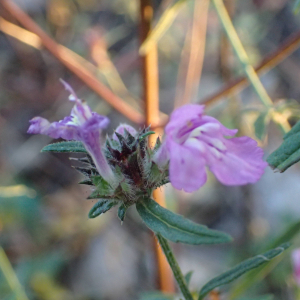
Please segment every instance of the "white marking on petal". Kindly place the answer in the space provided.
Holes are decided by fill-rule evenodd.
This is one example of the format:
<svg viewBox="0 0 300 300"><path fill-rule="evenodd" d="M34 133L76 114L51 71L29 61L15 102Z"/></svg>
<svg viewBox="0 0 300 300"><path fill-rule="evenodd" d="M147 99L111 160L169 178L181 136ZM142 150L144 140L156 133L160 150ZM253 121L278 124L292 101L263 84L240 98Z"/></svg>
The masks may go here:
<svg viewBox="0 0 300 300"><path fill-rule="evenodd" d="M221 159L222 157L221 152L219 152L216 148L212 147L209 148L209 149L212 154L218 159Z"/></svg>
<svg viewBox="0 0 300 300"><path fill-rule="evenodd" d="M205 147L204 143L195 138L188 138L184 143L183 145L187 147L196 149L200 151L202 153L206 152L205 151Z"/></svg>
<svg viewBox="0 0 300 300"><path fill-rule="evenodd" d="M189 135L190 138L202 136L201 135L204 133L205 133L209 132L213 130L218 130L220 127L221 126L217 123L208 122L198 127L191 131L191 133Z"/></svg>
<svg viewBox="0 0 300 300"><path fill-rule="evenodd" d="M217 139L211 139L211 141L210 141L213 146L219 150L223 151L227 149L225 145L221 140Z"/></svg>
<svg viewBox="0 0 300 300"><path fill-rule="evenodd" d="M220 125L217 123L208 122L204 124L205 125L200 126L202 134L204 132L208 132L212 130L216 130L220 128Z"/></svg>

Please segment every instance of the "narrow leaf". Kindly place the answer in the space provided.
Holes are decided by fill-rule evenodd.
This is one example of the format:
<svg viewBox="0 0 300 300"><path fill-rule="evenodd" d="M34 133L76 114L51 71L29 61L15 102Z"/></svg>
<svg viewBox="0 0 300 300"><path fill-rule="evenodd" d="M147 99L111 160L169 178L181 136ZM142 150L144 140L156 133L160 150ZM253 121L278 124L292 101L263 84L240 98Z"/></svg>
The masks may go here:
<svg viewBox="0 0 300 300"><path fill-rule="evenodd" d="M102 177L97 175L98 176L91 176L91 181L92 179L93 184L96 188L96 190L90 195L88 199L92 199L101 198L100 196L98 197L96 197L97 193L99 195L111 196L114 194L114 190L113 189L108 182L103 179ZM93 196L95 198L89 198Z"/></svg>
<svg viewBox="0 0 300 300"><path fill-rule="evenodd" d="M121 221L122 222L123 222L125 217L126 213L128 207L123 203L122 203L119 208L118 211L118 217Z"/></svg>
<svg viewBox="0 0 300 300"><path fill-rule="evenodd" d="M94 218L106 212L118 204L118 201L114 200L101 199L100 201L99 201L93 206L88 215L90 219L91 218Z"/></svg>
<svg viewBox="0 0 300 300"><path fill-rule="evenodd" d="M146 138L146 137L150 135L155 134L155 132L153 131L149 131L145 133L139 137L139 142Z"/></svg>
<svg viewBox="0 0 300 300"><path fill-rule="evenodd" d="M151 293L146 293L141 296L140 299L141 300L171 300L176 298L172 295L169 295L164 293L158 292L149 292Z"/></svg>
<svg viewBox="0 0 300 300"><path fill-rule="evenodd" d="M298 121L292 128L291 130L284 135L283 139L285 140L298 133L300 133L300 121Z"/></svg>
<svg viewBox="0 0 300 300"><path fill-rule="evenodd" d="M215 288L229 283L236 279L247 272L251 270L269 262L270 260L279 255L291 245L288 243L286 243L274 249L268 251L263 254L254 257L246 260L238 265L232 269L216 277L203 286L200 292L198 300L204 299L204 296Z"/></svg>
<svg viewBox="0 0 300 300"><path fill-rule="evenodd" d="M188 272L185 276L184 275L185 279L187 286L189 286L190 281L193 274L193 271Z"/></svg>
<svg viewBox="0 0 300 300"><path fill-rule="evenodd" d="M89 179L85 179L87 180L83 180L79 182L79 184L86 185L93 185L92 181Z"/></svg>
<svg viewBox="0 0 300 300"><path fill-rule="evenodd" d="M87 152L82 142L76 141L65 141L61 142L50 144L44 147L41 151L42 152L51 152L64 153L68 152L77 153L87 153Z"/></svg>
<svg viewBox="0 0 300 300"><path fill-rule="evenodd" d="M256 297L245 297L238 299L241 300L273 300L274 298L274 296L270 294L269 295L265 295Z"/></svg>
<svg viewBox="0 0 300 300"><path fill-rule="evenodd" d="M292 165L299 161L300 159L300 132L296 132L298 133L291 134L284 137L284 140L281 146L276 150L272 153L271 153L267 159L267 161L271 167L280 171L281 172L283 172Z"/></svg>
<svg viewBox="0 0 300 300"><path fill-rule="evenodd" d="M279 257L274 259L268 264L262 266L253 270L247 274L240 280L238 284L234 286L230 293L229 300L235 299L245 293L245 291L251 287L252 285L261 280L275 268L277 264L281 261L282 257ZM267 249L274 248L283 243L293 240L299 234L300 230L300 221L298 221L293 223L277 238L265 247L262 251L264 251Z"/></svg>
<svg viewBox="0 0 300 300"><path fill-rule="evenodd" d="M269 113L268 112L264 112L260 114L259 115L255 122L254 123L255 135L259 140L263 140L265 137L267 130L268 125L270 121Z"/></svg>
<svg viewBox="0 0 300 300"><path fill-rule="evenodd" d="M214 244L230 242L232 239L229 235L215 230L208 229L206 226L197 224L160 206L158 203L151 199L145 199L138 202L136 206L138 212L145 223L153 232L161 234L165 238L171 241L189 244Z"/></svg>

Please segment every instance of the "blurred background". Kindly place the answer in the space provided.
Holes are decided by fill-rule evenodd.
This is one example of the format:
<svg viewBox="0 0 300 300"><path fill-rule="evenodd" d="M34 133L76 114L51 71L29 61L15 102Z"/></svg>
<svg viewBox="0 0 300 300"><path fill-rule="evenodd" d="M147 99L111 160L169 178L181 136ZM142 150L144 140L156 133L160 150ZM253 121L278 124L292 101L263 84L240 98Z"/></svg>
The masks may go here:
<svg viewBox="0 0 300 300"><path fill-rule="evenodd" d="M143 89L141 63L139 56L140 16L139 1L111 0L16 0L0 2L0 244L4 251L0 249L0 299L76 300L151 299L143 293L158 290L157 269L152 235L141 221L134 208L130 209L122 226L114 209L97 219L88 219L88 212L94 202L87 199L89 188L77 184L82 178L71 165L70 155L39 153L52 140L48 137L27 135L28 120L38 115L55 121L69 114L72 104L67 101L68 95L59 81L61 77L74 88L80 98L85 99L95 112L109 116L111 122L106 134L111 134L120 122L126 122L140 129L144 124L138 117L143 115ZM176 107L185 103L207 103L206 113L215 117L230 128L239 128L239 135L248 135L256 139L264 149L266 157L281 144L283 133L300 118L300 52L296 49L300 43L300 16L293 12L294 1L288 0L224 1L253 67L262 64L262 82L274 102L276 113L270 120L266 115L266 110L251 87L245 86L228 90L244 72L225 35L213 6L206 0L184 1L154 0L153 27L163 29L156 39L158 51L160 115L163 120ZM300 246L297 236L300 217L300 168L297 164L282 174L274 173L269 167L258 184L241 187L228 187L220 185L210 173L208 183L195 194L186 194L175 190L169 185L158 192L165 193L168 208L215 229L224 230L234 237L234 244L214 247L173 245L184 273L194 270L190 287L196 291L211 278L246 258L264 251L273 245L278 237L294 239L294 247ZM244 297L273 293L276 299L299 299L299 289L293 277L289 252L265 271L264 278L252 275L253 284L235 299L254 299ZM121 109L110 105L106 98L116 101L111 95L105 96L106 87L137 113L124 116ZM232 286L222 289L221 298L226 300ZM274 53L278 54L278 61L263 65ZM32 29L45 31L49 36L32 34ZM223 97L217 95L225 86L229 92ZM169 22L169 26L158 25L163 18ZM235 285L242 286L242 279Z"/></svg>

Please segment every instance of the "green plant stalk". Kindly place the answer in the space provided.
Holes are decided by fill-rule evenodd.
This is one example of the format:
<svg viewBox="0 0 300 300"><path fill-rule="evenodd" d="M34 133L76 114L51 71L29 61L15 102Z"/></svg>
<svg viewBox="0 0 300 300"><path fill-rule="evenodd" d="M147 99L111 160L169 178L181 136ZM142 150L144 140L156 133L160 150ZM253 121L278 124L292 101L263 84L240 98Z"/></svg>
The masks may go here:
<svg viewBox="0 0 300 300"><path fill-rule="evenodd" d="M185 299L186 300L193 300L193 298L188 288L184 277L178 264L170 246L167 240L159 234L155 234L163 251L171 268L175 278L178 284L179 288Z"/></svg>
<svg viewBox="0 0 300 300"><path fill-rule="evenodd" d="M29 300L29 299L25 293L25 292L16 275L2 247L0 247L0 268L7 281L8 284L15 295L17 300Z"/></svg>
<svg viewBox="0 0 300 300"><path fill-rule="evenodd" d="M213 0L214 5L220 20L226 33L231 44L241 64L243 65L244 71L249 80L258 96L263 104L267 107L270 107L274 104L266 91L253 67L249 62L248 56L243 46L233 25L229 15L223 2L223 0Z"/></svg>

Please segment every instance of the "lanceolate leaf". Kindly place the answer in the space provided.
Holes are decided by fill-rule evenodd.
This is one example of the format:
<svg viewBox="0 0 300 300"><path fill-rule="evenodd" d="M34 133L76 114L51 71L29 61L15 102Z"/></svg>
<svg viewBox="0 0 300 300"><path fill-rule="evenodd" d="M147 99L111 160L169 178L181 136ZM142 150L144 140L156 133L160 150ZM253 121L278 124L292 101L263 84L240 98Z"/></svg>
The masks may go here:
<svg viewBox="0 0 300 300"><path fill-rule="evenodd" d="M118 217L121 221L122 222L123 222L125 217L128 206L127 208L124 203L122 203L119 208L118 211Z"/></svg>
<svg viewBox="0 0 300 300"><path fill-rule="evenodd" d="M291 166L300 160L300 121L284 136L284 140L280 147L273 152L267 159L267 161L271 167L280 171L283 172Z"/></svg>
<svg viewBox="0 0 300 300"><path fill-rule="evenodd" d="M165 293L157 292L149 292L151 293L146 293L141 296L140 300L170 300L175 299L175 296L166 294Z"/></svg>
<svg viewBox="0 0 300 300"><path fill-rule="evenodd" d="M90 211L88 215L90 219L91 218L94 218L106 212L118 204L118 201L114 200L102 199L96 203Z"/></svg>
<svg viewBox="0 0 300 300"><path fill-rule="evenodd" d="M245 291L249 289L252 285L261 280L274 269L279 262L281 261L282 257L278 257L274 259L268 264L263 265L255 269L248 273L232 288L228 297L229 300L237 299L237 298L245 293ZM274 248L281 244L292 240L297 237L300 231L300 221L296 221L289 226L282 234L262 249L263 252L267 249Z"/></svg>
<svg viewBox="0 0 300 300"><path fill-rule="evenodd" d="M94 199L107 198L111 197L114 193L114 189L100 176L96 175L98 176L91 176L91 181L92 179L93 184L96 188L90 195L87 199Z"/></svg>
<svg viewBox="0 0 300 300"><path fill-rule="evenodd" d="M189 244L214 244L230 242L232 239L229 235L215 230L210 230L205 226L197 224L189 220L162 207L152 199L145 199L140 201L136 204L137 210L143 220L146 224L153 232L161 234L165 238L171 241Z"/></svg>
<svg viewBox="0 0 300 300"><path fill-rule="evenodd" d="M255 134L255 135L259 140L263 140L265 137L267 130L268 125L270 121L270 117L268 112L264 112L259 115L254 124Z"/></svg>
<svg viewBox="0 0 300 300"><path fill-rule="evenodd" d="M200 292L198 300L204 299L204 296L215 288L231 282L247 272L262 265L268 263L272 259L280 254L290 246L290 243L286 243L274 249L268 251L263 254L258 255L243 262L238 265L232 269L216 277L210 281L205 285L203 287Z"/></svg>
<svg viewBox="0 0 300 300"><path fill-rule="evenodd" d="M252 297L245 297L238 299L241 300L273 300L274 298L274 296L272 295L262 295L264 296Z"/></svg>
<svg viewBox="0 0 300 300"><path fill-rule="evenodd" d="M68 152L79 153L87 153L87 152L82 142L76 141L63 141L65 142L61 142L50 144L45 147L40 151L43 152L53 152L64 153Z"/></svg>
<svg viewBox="0 0 300 300"><path fill-rule="evenodd" d="M185 279L187 286L189 286L191 278L193 274L193 271L189 271L184 277L185 277Z"/></svg>

